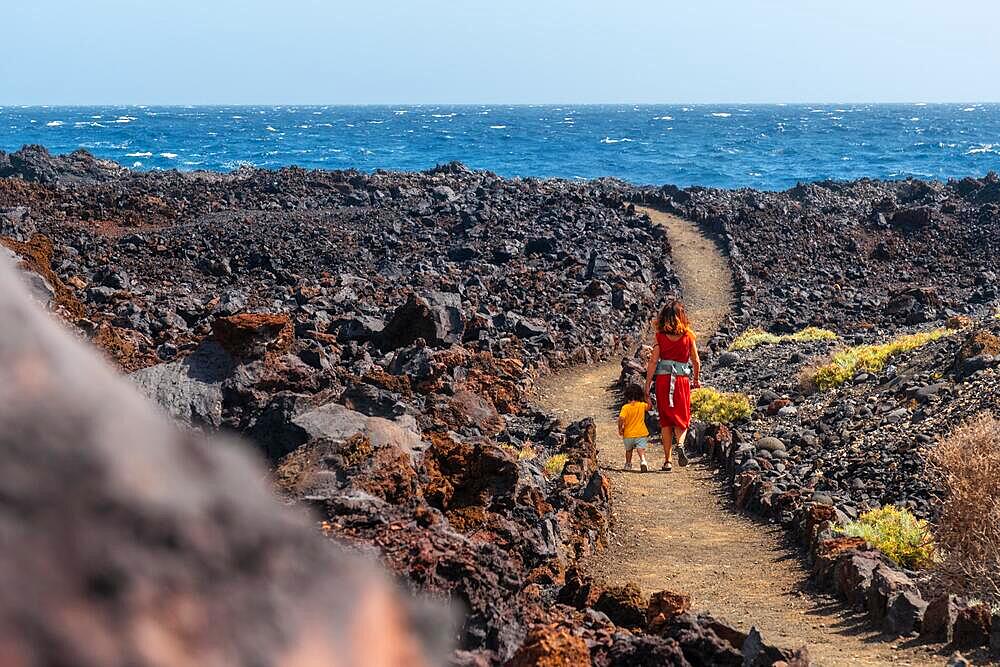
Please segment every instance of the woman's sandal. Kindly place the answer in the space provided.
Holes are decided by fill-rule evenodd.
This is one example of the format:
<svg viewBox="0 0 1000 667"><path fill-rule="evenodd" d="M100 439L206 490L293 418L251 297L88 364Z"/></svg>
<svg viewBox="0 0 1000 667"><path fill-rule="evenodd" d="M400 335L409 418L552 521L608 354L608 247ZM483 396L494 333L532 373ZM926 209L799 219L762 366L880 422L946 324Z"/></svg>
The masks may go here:
<svg viewBox="0 0 1000 667"><path fill-rule="evenodd" d="M670 462L664 462L664 463L661 468L661 471L670 472L672 471L672 466Z"/></svg>

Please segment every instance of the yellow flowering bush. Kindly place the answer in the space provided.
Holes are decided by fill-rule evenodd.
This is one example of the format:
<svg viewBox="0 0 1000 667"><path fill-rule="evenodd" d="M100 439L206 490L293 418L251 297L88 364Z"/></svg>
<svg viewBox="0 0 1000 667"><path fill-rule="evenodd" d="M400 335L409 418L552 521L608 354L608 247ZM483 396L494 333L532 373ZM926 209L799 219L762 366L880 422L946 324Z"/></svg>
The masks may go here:
<svg viewBox="0 0 1000 667"><path fill-rule="evenodd" d="M933 563L935 547L927 522L916 518L910 511L890 505L861 514L857 520L850 522L838 530L843 534L852 537L861 537L878 549L897 564L912 569L927 567Z"/></svg>
<svg viewBox="0 0 1000 667"><path fill-rule="evenodd" d="M728 423L745 418L751 414L752 408L748 395L740 393L732 393L720 392L712 388L702 387L692 391L691 398L692 417L700 421L709 422Z"/></svg>

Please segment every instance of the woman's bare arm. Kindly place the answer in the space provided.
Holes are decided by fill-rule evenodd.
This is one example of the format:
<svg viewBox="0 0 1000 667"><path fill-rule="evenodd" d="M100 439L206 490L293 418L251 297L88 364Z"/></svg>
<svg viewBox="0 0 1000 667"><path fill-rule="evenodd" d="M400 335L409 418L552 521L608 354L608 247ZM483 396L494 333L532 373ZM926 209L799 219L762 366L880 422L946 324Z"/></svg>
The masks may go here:
<svg viewBox="0 0 1000 667"><path fill-rule="evenodd" d="M658 344L653 346L653 348L647 363L647 368L645 390L645 400L647 404L651 404L650 397L651 385L652 385L655 374L657 364L660 356Z"/></svg>
<svg viewBox="0 0 1000 667"><path fill-rule="evenodd" d="M693 371L692 384L694 388L698 388L700 385L700 366L701 368L700 360L695 339L692 336L690 344L691 348L690 354Z"/></svg>

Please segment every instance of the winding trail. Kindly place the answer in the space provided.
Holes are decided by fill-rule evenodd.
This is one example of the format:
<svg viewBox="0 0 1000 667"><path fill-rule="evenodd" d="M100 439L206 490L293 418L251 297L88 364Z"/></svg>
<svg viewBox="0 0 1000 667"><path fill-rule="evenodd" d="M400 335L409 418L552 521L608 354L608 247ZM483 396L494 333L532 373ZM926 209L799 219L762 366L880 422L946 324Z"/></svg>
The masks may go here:
<svg viewBox="0 0 1000 667"><path fill-rule="evenodd" d="M755 624L769 641L792 649L807 644L816 665L938 665L944 661L925 647L912 647L904 640L890 642L865 626L865 618L850 611L833 598L809 590L808 575L796 547L788 541L782 528L753 520L730 510L725 491L710 468L696 463L669 473L627 473L622 470L624 456L616 428L618 399L611 389L622 368L618 361L574 368L543 379L538 386L538 403L567 422L590 416L596 417L601 464L611 481L613 498L613 531L610 548L586 562L590 574L607 585L636 581L646 594L665 589L691 594L694 609L709 611L747 630ZM729 264L716 243L688 221L651 209L640 209L665 228L672 246L675 270L681 281L685 303L700 340L707 340L730 311L732 282ZM662 463L662 449L650 446L651 469Z"/></svg>

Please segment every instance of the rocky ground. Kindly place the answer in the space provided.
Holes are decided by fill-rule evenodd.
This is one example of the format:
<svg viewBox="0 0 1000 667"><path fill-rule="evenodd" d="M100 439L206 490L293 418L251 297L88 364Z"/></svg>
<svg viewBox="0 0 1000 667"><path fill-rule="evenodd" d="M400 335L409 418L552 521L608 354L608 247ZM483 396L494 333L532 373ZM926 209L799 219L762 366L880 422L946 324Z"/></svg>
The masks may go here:
<svg viewBox="0 0 1000 667"><path fill-rule="evenodd" d="M997 315L1000 291L1000 178L993 174L981 179L968 178L944 184L925 181L813 183L779 193L665 187L632 193L631 199L653 203L714 229L728 251L736 282L737 299L731 320L709 344L715 353L705 375L708 382L721 389L749 393L758 405L753 417L735 436L750 445L772 436L782 442L766 441L744 465L774 482L777 491L803 487L835 501L850 517L867 508L890 503L902 504L924 517L933 515L934 486L924 473L923 449L978 412L998 409L1000 352ZM837 390L821 392L810 386L808 372L827 360L833 350L854 344L882 343L907 333L947 326L954 334L892 359L883 372L859 373ZM839 335L836 341L788 342L726 352L735 335L753 326L775 333L791 333L809 326L826 327Z"/></svg>
<svg viewBox="0 0 1000 667"><path fill-rule="evenodd" d="M749 394L756 407L751 417L723 430L699 428L699 446L717 460L732 483L737 506L796 528L812 526L816 506L827 506L842 523L869 509L893 503L933 521L941 491L926 465L926 452L958 425L982 412L1000 413L1000 283L998 277L1000 234L1000 178L992 175L947 183L862 181L803 185L782 193L665 188L640 190L629 197L699 222L715 232L729 253L738 293L731 320L713 340L704 379L715 388ZM808 379L838 349L857 344L883 343L901 335L947 327L949 335L891 359L882 371L857 373L840 387L820 392ZM735 351L726 350L736 335L754 326L777 334L797 332L808 326L827 327L839 335L835 341L784 342ZM924 610L916 601L906 601L906 621L885 620L891 601L866 598L875 610L874 620L892 632L920 631ZM836 548L811 534L804 539L814 558L838 560L821 551ZM923 575L898 589L919 588L929 597L939 593L932 576ZM989 641L989 620L979 625L965 645L981 645ZM856 582L824 583L851 600ZM638 374L642 359L629 360L625 373ZM936 624L931 635L951 636Z"/></svg>
<svg viewBox="0 0 1000 667"><path fill-rule="evenodd" d="M525 399L537 375L559 367L605 359L635 347L659 301L678 288L665 235L628 202L651 203L702 223L720 235L730 253L738 298L733 316L705 347L711 383L751 393L760 409L733 430L733 473L753 476L754 502L791 515L804 504L833 504L845 517L886 501L932 516L935 488L923 473L921 448L970 413L996 408L998 350L994 349L1000 183L994 176L951 183L819 183L780 193L665 188L640 190L615 181L509 180L454 164L415 174L242 169L230 174L129 171L81 152L55 158L36 146L0 156L0 249L18 262L34 296L97 347L175 419L195 429L238 433L271 464L277 490L288 502L313 507L327 536L377 559L414 591L457 603L454 664L535 664L547 658L598 664L763 664L794 657L707 616L693 614L681 595L642 599L633 588L601 590L574 570L578 558L605 545L609 501L607 482L597 465L592 421L563 425ZM725 355L730 339L749 325L786 333L810 324L834 328L846 342L872 341L960 314L981 327L962 330L833 392L813 393L798 381L799 370L821 359L835 343L781 344Z"/></svg>
<svg viewBox="0 0 1000 667"><path fill-rule="evenodd" d="M1000 177L993 173L983 178L967 178L946 183L914 180L887 182L864 179L848 183L822 182L800 185L785 192L733 191L699 188L645 189L631 195L634 200L652 203L709 227L722 236L731 256L739 294L736 327L758 326L777 332L793 332L809 325L824 326L845 334L858 334L935 321L956 313L984 313L1000 296L1000 236L996 232L1000 211Z"/></svg>
<svg viewBox="0 0 1000 667"><path fill-rule="evenodd" d="M769 664L781 658L802 659L705 615L692 614L684 596L645 599L634 588L600 589L574 571L576 560L606 542L608 483L597 467L593 422L566 425L530 407L524 398L538 372L607 357L633 346L664 291L676 287L664 235L626 205L616 184L502 179L455 164L418 174L244 170L229 174L132 173L82 153L57 158L31 146L0 160L0 242L22 271L35 297L97 347L176 420L196 430L236 432L272 464L277 490L291 503L309 505L319 514L322 533L376 559L422 596L452 600L458 612L453 664L535 664L549 660L615 665L644 660L662 664Z"/></svg>

